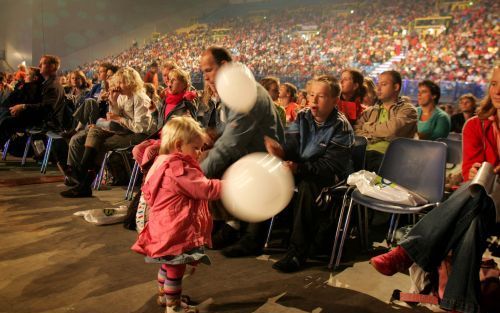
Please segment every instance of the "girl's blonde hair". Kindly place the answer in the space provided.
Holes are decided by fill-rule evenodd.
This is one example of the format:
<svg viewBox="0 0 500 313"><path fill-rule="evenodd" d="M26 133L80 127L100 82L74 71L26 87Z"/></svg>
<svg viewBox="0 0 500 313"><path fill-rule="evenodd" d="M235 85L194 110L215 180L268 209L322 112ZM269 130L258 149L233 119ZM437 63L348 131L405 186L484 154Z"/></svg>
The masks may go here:
<svg viewBox="0 0 500 313"><path fill-rule="evenodd" d="M190 75L186 72L179 68L173 68L169 73L169 79L174 78L175 78L182 82L186 85L186 90L190 90L188 89L192 86L191 85Z"/></svg>
<svg viewBox="0 0 500 313"><path fill-rule="evenodd" d="M130 86L133 94L137 93L144 90L144 83L139 73L134 69L130 67L121 68L111 77L110 82L110 86L118 86L120 82L123 82L125 85Z"/></svg>
<svg viewBox="0 0 500 313"><path fill-rule="evenodd" d="M192 117L184 116L177 116L170 119L162 129L160 149L159 154L167 154L175 151L175 143L178 141L182 141L183 143L187 143L192 142L198 139L203 139L205 135L204 131L198 123Z"/></svg>
<svg viewBox="0 0 500 313"><path fill-rule="evenodd" d="M496 65L491 73L490 81L487 88L485 96L482 101L481 101L477 110L477 116L481 119L487 119L491 116L494 115L497 109L493 106L493 104L489 91L491 86L491 82L493 78L495 71L500 71L500 66Z"/></svg>

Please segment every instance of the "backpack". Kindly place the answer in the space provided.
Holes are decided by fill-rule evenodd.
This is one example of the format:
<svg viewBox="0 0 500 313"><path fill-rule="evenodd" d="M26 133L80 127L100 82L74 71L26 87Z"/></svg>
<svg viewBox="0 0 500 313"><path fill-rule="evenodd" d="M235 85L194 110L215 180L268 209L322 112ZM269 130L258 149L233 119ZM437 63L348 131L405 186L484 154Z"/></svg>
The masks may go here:
<svg viewBox="0 0 500 313"><path fill-rule="evenodd" d="M446 286L451 269L451 257L448 256L441 264L436 273L425 273L422 269L418 268L420 272L415 274L418 279L428 275L427 285L420 290L416 289L421 293L405 293L398 290L394 290L390 301L397 300L406 302L410 304L415 303L421 303L435 305L439 305L440 301L443 297ZM500 271L496 262L492 259L483 259L480 268L480 275L481 293L480 304L481 312L500 312L500 301L497 300L500 298ZM412 276L412 269L410 269L410 276Z"/></svg>

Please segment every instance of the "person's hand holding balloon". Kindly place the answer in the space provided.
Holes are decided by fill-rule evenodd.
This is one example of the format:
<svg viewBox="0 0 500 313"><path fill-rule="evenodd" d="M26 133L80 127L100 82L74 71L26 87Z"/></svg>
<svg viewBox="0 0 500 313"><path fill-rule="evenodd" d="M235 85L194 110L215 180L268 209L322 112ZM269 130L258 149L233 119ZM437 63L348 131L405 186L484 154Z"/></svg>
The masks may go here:
<svg viewBox="0 0 500 313"><path fill-rule="evenodd" d="M264 137L264 142L267 152L272 155L281 158L279 159L284 159L284 151L280 144L278 142L267 136Z"/></svg>

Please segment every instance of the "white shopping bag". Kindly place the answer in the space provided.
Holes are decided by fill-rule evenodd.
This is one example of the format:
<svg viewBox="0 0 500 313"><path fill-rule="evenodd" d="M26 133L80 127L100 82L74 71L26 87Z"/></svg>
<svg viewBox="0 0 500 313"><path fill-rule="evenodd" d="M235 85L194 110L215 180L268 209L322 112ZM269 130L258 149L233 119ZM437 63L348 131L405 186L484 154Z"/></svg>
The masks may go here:
<svg viewBox="0 0 500 313"><path fill-rule="evenodd" d="M379 176L375 173L364 170L361 170L350 175L347 180L348 184L357 188L361 194L377 199L393 203L411 206L417 206L427 204L428 202L425 198L415 193L408 190L407 189Z"/></svg>
<svg viewBox="0 0 500 313"><path fill-rule="evenodd" d="M88 210L75 212L74 215L78 216L82 216L87 222L97 225L105 225L118 223L123 222L126 216L127 212L127 206L123 205L117 208L95 209Z"/></svg>

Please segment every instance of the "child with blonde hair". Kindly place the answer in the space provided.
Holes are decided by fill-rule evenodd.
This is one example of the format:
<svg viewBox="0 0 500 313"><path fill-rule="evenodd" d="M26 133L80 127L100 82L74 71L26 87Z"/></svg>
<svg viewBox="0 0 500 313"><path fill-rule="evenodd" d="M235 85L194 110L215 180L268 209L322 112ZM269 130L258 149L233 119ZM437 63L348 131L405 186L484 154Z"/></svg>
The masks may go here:
<svg viewBox="0 0 500 313"><path fill-rule="evenodd" d="M149 171L142 189L143 195L149 207L149 219L132 248L136 252L146 255L146 263L161 263L158 274L159 292L158 303L166 306L166 312L197 312L196 307L190 305L181 300L182 280L187 264L195 265L200 262L210 264L208 257L204 252L204 246L211 246L212 219L208 207L208 201L220 198L221 186L221 181L215 179L211 180L206 178L200 168L198 161L201 154L205 135L202 129L195 120L190 117L183 116L172 118L163 128L159 155Z"/></svg>

